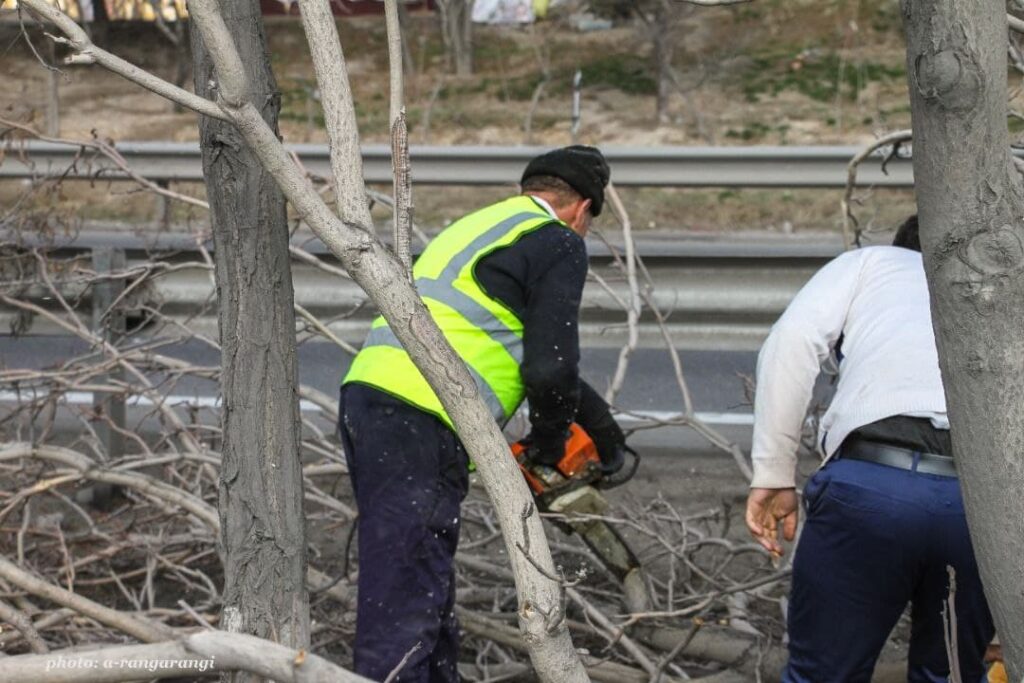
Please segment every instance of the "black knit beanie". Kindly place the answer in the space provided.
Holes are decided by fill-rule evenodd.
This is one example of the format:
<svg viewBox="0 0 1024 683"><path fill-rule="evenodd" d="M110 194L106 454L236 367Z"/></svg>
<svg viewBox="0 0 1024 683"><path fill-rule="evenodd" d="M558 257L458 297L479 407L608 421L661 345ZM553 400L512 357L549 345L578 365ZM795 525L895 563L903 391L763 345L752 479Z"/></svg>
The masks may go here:
<svg viewBox="0 0 1024 683"><path fill-rule="evenodd" d="M601 213L604 201L604 189L609 182L610 174L609 166L598 148L581 145L572 145L545 153L530 161L523 174L521 184L531 177L541 175L555 176L563 180L584 198L590 199L592 203L590 210L595 217Z"/></svg>

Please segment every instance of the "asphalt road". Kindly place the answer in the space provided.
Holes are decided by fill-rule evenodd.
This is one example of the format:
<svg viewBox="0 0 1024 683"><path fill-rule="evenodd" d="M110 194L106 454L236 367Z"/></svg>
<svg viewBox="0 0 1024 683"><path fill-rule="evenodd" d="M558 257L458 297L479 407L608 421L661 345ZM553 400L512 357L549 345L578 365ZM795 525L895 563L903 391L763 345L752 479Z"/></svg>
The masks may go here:
<svg viewBox="0 0 1024 683"><path fill-rule="evenodd" d="M741 415L749 414L750 408L744 396L742 377L753 375L757 354L741 351L681 351L680 355L685 375L694 403L700 410ZM682 404L669 352L658 349L637 349L630 358L627 379L617 401L623 407L630 410L657 411L678 411ZM63 336L32 336L22 337L0 336L0 367L41 369L54 366L88 351L87 346L75 338ZM300 381L332 395L349 365L349 355L331 343L310 342L299 346ZM617 349L594 348L582 350L581 373L599 392L608 387L620 354ZM201 365L217 365L220 359L217 351L197 341L161 347L160 353ZM202 386L204 381L179 385L179 390L189 392ZM148 340L138 338L132 341L141 343Z"/></svg>
<svg viewBox="0 0 1024 683"><path fill-rule="evenodd" d="M753 376L757 355L748 351L680 351L685 377L698 416L745 450L749 449L752 424L752 409L744 388L744 376ZM683 403L670 356L667 351L659 349L637 349L630 358L626 381L615 402L618 407L637 415L662 417L682 411ZM57 366L68 359L89 352L79 340L63 336L30 336L18 338L0 335L0 367L41 369ZM348 355L331 343L307 342L299 347L300 381L333 396L348 365ZM706 453L711 450L705 440L686 428L660 428L638 432L630 441L639 447L673 453L686 452ZM155 374L152 379L171 404L216 405L218 389L214 382L190 377L173 381ZM620 353L616 349L589 348L582 350L582 376L601 392L609 385ZM219 365L219 352L193 339L188 343L162 347L158 352L202 366ZM87 392L77 392L68 398L71 403L92 404L92 396ZM0 389L0 404L16 400L9 386ZM621 420L628 427L638 425L637 419L625 416ZM142 343L149 340L140 337L132 341Z"/></svg>

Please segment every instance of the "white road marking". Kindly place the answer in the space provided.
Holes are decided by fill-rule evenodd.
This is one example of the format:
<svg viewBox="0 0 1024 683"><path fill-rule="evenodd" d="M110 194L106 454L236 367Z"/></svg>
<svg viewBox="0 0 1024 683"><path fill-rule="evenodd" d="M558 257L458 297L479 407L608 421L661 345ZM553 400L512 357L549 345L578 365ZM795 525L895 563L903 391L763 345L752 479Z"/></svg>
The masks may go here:
<svg viewBox="0 0 1024 683"><path fill-rule="evenodd" d="M752 426L754 422L754 417L752 413L737 413L696 411L694 415L697 419L707 424L714 425ZM627 414L619 416L625 422L646 420L659 421L672 421L680 418L681 413L673 411L652 411L632 410Z"/></svg>
<svg viewBox="0 0 1024 683"><path fill-rule="evenodd" d="M698 411L694 416L706 424L724 426L753 426L753 413L702 412ZM177 407L192 407L216 409L221 406L220 396L178 395L170 395L163 399L164 404ZM679 417L681 413L670 411L644 411L636 410L620 417L626 423L639 421L644 419L670 421ZM0 391L0 403L15 403L21 400L45 397L45 393L28 390L20 392L9 391ZM94 392L73 391L63 393L63 402L73 405L92 405L94 401ZM149 397L133 395L126 400L126 406L151 407L155 404ZM306 400L300 400L300 410L304 412L322 412L321 406Z"/></svg>

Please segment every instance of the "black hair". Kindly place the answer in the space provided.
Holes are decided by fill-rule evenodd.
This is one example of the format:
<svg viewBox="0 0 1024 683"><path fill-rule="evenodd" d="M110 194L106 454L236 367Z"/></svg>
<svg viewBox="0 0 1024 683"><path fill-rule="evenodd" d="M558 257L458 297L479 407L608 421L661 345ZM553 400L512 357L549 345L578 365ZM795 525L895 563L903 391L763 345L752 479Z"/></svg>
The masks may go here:
<svg viewBox="0 0 1024 683"><path fill-rule="evenodd" d="M919 234L918 216L915 214L907 218L897 230L892 245L920 252L922 251Z"/></svg>

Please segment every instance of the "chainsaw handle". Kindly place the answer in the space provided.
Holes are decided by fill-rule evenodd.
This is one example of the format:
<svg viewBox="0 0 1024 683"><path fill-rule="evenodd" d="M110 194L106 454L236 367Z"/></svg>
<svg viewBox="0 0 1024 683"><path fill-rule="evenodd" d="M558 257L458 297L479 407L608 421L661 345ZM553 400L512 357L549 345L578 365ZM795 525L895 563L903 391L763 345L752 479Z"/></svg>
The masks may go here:
<svg viewBox="0 0 1024 683"><path fill-rule="evenodd" d="M603 477L595 483L596 488L605 490L617 487L623 485L634 477L640 465L640 457L639 453L629 446L623 443L621 446L625 452L629 453L632 457L632 462L629 468L625 467L615 474Z"/></svg>

